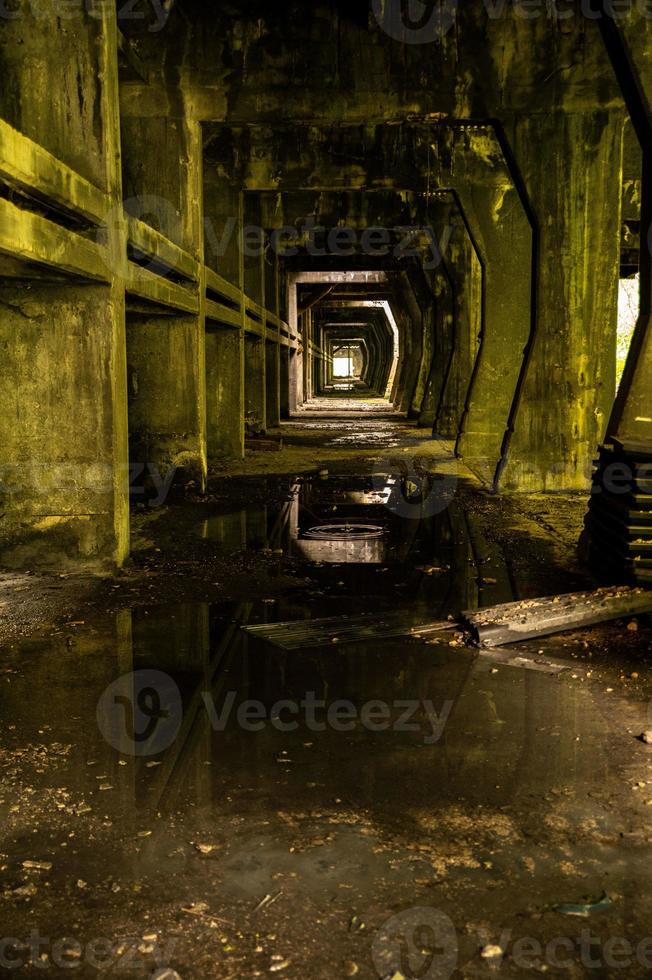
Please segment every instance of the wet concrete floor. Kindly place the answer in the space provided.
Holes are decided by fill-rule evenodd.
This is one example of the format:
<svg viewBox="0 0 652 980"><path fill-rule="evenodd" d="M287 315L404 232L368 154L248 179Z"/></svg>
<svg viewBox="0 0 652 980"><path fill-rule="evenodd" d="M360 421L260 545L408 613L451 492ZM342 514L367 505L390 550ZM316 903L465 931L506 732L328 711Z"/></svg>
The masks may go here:
<svg viewBox="0 0 652 980"><path fill-rule="evenodd" d="M500 976L647 976L652 968L649 825L652 807L652 751L634 737L651 723L648 687L623 682L623 662L604 656L594 663L590 642L556 638L519 647L519 667L465 646L455 633L310 646L312 619L401 614L407 623L456 617L461 610L521 597L499 546L482 536L458 496L459 482L444 465L435 479L381 459L372 474L315 476L256 481L251 500L175 515L175 533L190 546L199 541L227 556L250 550L272 563L293 561L302 585L268 596L263 589L243 601L127 608L27 639L3 651L0 660L0 922L0 975L25 976L240 978L277 975L287 978ZM301 622L307 638L300 649L284 649L245 627Z"/></svg>

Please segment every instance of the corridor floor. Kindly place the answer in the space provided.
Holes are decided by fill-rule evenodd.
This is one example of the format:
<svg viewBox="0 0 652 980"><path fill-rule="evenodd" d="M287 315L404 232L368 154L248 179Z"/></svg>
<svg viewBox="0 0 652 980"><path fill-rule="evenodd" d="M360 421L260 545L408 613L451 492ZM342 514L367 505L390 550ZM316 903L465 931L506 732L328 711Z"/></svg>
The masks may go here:
<svg viewBox="0 0 652 980"><path fill-rule="evenodd" d="M252 444L244 462L214 469L208 496L134 511L134 564L111 580L39 575L4 577L0 663L0 909L5 934L16 940L1 952L17 977L74 967L76 976L218 978L370 978L432 976L585 976L589 954L593 976L648 976L652 920L648 847L652 791L652 750L635 737L651 725L649 684L638 677L641 662L650 662L650 626L619 624L521 645L517 667L464 645L457 632L311 647L312 619L399 614L414 622L455 618L464 609L591 585L573 555L584 502L571 496L499 498L484 493L444 445L397 417L358 418L314 411L282 427L279 444ZM299 649L283 649L248 627L300 622L308 639Z"/></svg>

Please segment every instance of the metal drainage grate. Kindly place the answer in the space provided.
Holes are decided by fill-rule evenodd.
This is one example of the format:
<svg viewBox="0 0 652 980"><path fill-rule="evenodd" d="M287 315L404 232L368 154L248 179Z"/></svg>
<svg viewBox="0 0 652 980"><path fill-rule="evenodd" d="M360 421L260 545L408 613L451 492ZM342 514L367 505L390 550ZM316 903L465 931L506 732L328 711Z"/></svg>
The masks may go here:
<svg viewBox="0 0 652 980"><path fill-rule="evenodd" d="M382 537L385 532L384 528L378 525L368 524L357 524L333 523L313 527L304 533L306 538L335 541L336 540L364 540Z"/></svg>

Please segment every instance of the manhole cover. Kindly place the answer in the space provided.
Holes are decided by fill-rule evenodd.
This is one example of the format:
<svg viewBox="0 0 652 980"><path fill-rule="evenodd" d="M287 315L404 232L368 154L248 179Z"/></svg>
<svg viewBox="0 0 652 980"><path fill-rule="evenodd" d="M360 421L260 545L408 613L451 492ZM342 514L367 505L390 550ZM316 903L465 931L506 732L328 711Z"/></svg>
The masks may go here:
<svg viewBox="0 0 652 980"><path fill-rule="evenodd" d="M314 539L327 540L361 540L382 537L385 532L383 527L372 524L360 524L332 523L313 527L305 532L305 537Z"/></svg>

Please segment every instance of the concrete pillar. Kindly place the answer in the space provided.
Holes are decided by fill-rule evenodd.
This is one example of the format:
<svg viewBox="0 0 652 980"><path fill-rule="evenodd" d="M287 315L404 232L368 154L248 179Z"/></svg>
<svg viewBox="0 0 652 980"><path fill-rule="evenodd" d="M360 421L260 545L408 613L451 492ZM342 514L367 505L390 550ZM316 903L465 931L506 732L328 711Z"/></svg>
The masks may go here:
<svg viewBox="0 0 652 980"><path fill-rule="evenodd" d="M299 405L298 392L299 379L301 374L299 362L299 355L295 348L289 349L288 363L289 385L289 391L288 406L290 415L296 411Z"/></svg>
<svg viewBox="0 0 652 980"><path fill-rule="evenodd" d="M291 410L291 398L290 365L291 351L289 347L282 345L279 350L279 377L280 381L279 402L279 411L281 419L289 419Z"/></svg>
<svg viewBox="0 0 652 980"><path fill-rule="evenodd" d="M458 219L447 250L447 263L455 288L455 302L453 310L454 324L454 348L435 424L435 433L443 438L456 439L459 431L474 364L477 356L482 312L482 268L462 221Z"/></svg>
<svg viewBox="0 0 652 980"><path fill-rule="evenodd" d="M266 384L265 380L266 368L265 342L257 336L246 334L245 339L245 379L244 383L245 399L245 427L247 435L259 435L265 432L267 426L266 409Z"/></svg>
<svg viewBox="0 0 652 980"><path fill-rule="evenodd" d="M506 489L533 490L587 489L596 445L603 439L614 396L616 355L617 291L619 273L621 188L619 178L622 141L622 118L620 113L539 114L517 122L513 144L538 220L540 237L537 271L536 333L500 485Z"/></svg>
<svg viewBox="0 0 652 980"><path fill-rule="evenodd" d="M238 328L208 323L206 336L207 438L207 452L210 460L226 456L243 457L245 428L244 363L244 315ZM244 285L244 261L241 246L241 237L243 221L243 194L205 163L203 184L205 263L227 281L241 290ZM208 297L222 302L222 296L213 297L209 288Z"/></svg>
<svg viewBox="0 0 652 980"><path fill-rule="evenodd" d="M121 188L115 9L100 4L97 18L77 17L74 30L53 11L23 3L17 16L3 19L2 29L0 114L20 132L14 137L18 151L24 141L25 160L35 159L34 145L23 140L22 133L73 169L72 174L48 160L53 187L65 176L63 185L73 212L84 209L83 201L75 199L78 173L103 193L106 210L115 216L107 228L103 258L94 252L94 234L78 241L78 249L97 265L92 284L82 285L78 278L56 284L49 275L27 265L16 280L0 280L0 551L3 565L30 568L60 565L67 560L105 565L121 565L129 550L129 473L128 469L123 269L126 234L120 212ZM43 254L59 277L67 277L62 255L72 238L58 225L55 211L48 220L38 218L39 233L35 236L31 214L17 206L13 218L26 226L17 233L17 249L26 244ZM71 96L64 100L52 100L50 88L54 76Z"/></svg>
<svg viewBox="0 0 652 980"><path fill-rule="evenodd" d="M196 489L202 489L205 479L205 434L203 421L204 403L202 396L203 391L204 361L203 331L199 331L197 317L184 315L167 317L128 314L127 353L130 461L134 467L145 467L152 478L182 483L193 482Z"/></svg>
<svg viewBox="0 0 652 980"><path fill-rule="evenodd" d="M243 412L241 408L243 400L242 363L243 340L241 331L221 327L208 328L206 334L207 441L208 460L218 459L225 456L240 458L243 453Z"/></svg>
<svg viewBox="0 0 652 980"><path fill-rule="evenodd" d="M488 127L484 130L458 133L457 144L464 155L456 190L485 263L485 286L484 313L480 347L469 390L456 448L465 461L487 484L493 485L532 323L532 261L533 233L524 205L495 133Z"/></svg>
<svg viewBox="0 0 652 980"><path fill-rule="evenodd" d="M281 383L280 360L280 345L275 342L267 341L265 345L266 351L266 427L278 427L281 417Z"/></svg>
<svg viewBox="0 0 652 980"><path fill-rule="evenodd" d="M443 262L434 274L433 287L435 294L435 303L430 315L424 318L424 342L429 333L432 338L430 343L431 357L430 371L427 381L418 424L433 430L455 342L454 333L455 328L454 313L456 302L453 280L446 265Z"/></svg>
<svg viewBox="0 0 652 980"><path fill-rule="evenodd" d="M643 9L639 9L625 21L612 19L610 23L601 23L601 32L631 119L642 154L642 169L640 215L641 250L640 255L640 312L622 379L608 425L608 436L614 436L631 446L635 444L639 451L649 451L652 443L652 307L652 115L650 98L652 94L652 69L649 56L652 27Z"/></svg>
<svg viewBox="0 0 652 980"><path fill-rule="evenodd" d="M130 460L136 467L146 466L152 476L156 470L159 479L167 477L181 483L193 483L196 490L203 491L206 479L206 380L203 282L201 276L187 287L197 298L198 312L194 314L151 315L137 307L138 312L128 313L127 338ZM124 157L123 162L125 210L140 221L152 226L202 263L204 255L202 225L202 142L200 125L188 119L182 99L173 99L164 117L124 117L121 122Z"/></svg>

